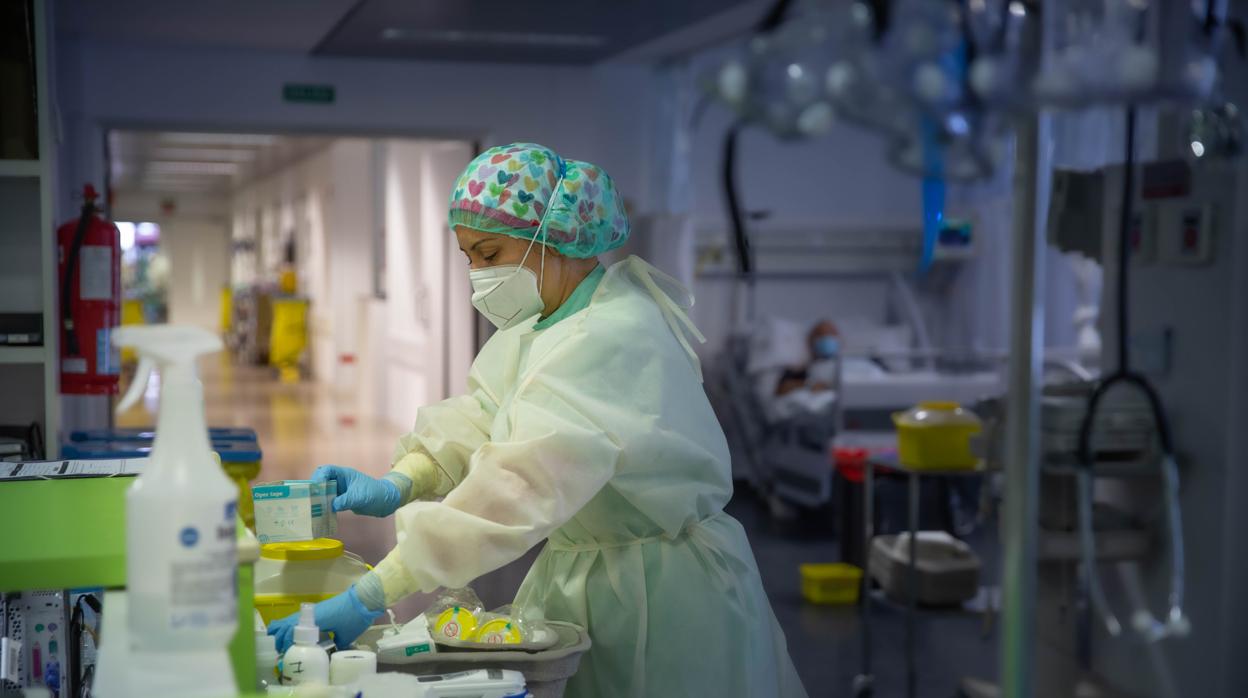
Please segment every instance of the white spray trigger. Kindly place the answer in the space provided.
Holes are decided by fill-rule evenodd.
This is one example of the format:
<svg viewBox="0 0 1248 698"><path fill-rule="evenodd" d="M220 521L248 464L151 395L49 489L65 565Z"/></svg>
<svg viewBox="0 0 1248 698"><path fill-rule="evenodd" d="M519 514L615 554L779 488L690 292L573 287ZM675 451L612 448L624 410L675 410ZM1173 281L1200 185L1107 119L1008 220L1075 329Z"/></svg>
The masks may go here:
<svg viewBox="0 0 1248 698"><path fill-rule="evenodd" d="M139 363L135 374L127 391L117 405L116 410L118 414L125 412L137 402L144 393L154 367L154 362L148 358L142 358Z"/></svg>

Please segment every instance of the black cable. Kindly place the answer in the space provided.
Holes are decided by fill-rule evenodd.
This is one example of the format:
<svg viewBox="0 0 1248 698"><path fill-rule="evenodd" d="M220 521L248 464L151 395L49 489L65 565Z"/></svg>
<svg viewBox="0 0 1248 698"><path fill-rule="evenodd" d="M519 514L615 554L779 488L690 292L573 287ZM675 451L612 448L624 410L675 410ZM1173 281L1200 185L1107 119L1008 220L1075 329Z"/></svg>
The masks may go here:
<svg viewBox="0 0 1248 698"><path fill-rule="evenodd" d="M752 274L754 270L752 252L740 204L735 172L737 148L737 137L743 124L738 121L729 128L723 144L722 181L725 199L737 253L738 271L746 280L748 285L753 285ZM782 24L787 14L792 0L777 0L756 27L757 34L767 34L772 32ZM695 111L695 120L701 115Z"/></svg>
<svg viewBox="0 0 1248 698"><path fill-rule="evenodd" d="M791 4L791 0L778 0L758 24L755 30L759 33L767 33L772 31L781 25L786 15Z"/></svg>
<svg viewBox="0 0 1248 698"><path fill-rule="evenodd" d="M1126 121L1124 177L1119 220L1117 295L1116 306L1118 340L1117 353L1118 359L1117 370L1124 373L1131 371L1128 347L1130 332L1127 297L1130 263L1130 226L1132 214L1131 207L1134 195L1135 141L1136 109L1132 106L1127 108Z"/></svg>
<svg viewBox="0 0 1248 698"><path fill-rule="evenodd" d="M96 613L98 634L98 620L102 611L102 605L97 597L93 594L85 594L78 597L74 605L71 616L68 640L69 650L68 674L70 678L70 689L74 692L71 698L81 698L88 693L93 675L93 666L88 668L84 671L81 666L81 652L82 634L85 630L85 615L82 608L84 603Z"/></svg>
<svg viewBox="0 0 1248 698"><path fill-rule="evenodd" d="M878 43L882 41L884 36L887 34L891 24L891 0L869 0L867 5L871 6L873 22L873 40Z"/></svg>
<svg viewBox="0 0 1248 698"><path fill-rule="evenodd" d="M1089 398L1088 407L1081 424L1079 436L1079 458L1082 466L1091 470L1095 462L1091 448L1091 432L1097 411L1105 394L1116 384L1125 383L1137 386L1145 395L1158 432L1161 448L1166 456L1174 457L1174 446L1171 428L1160 397L1146 377L1131 370L1129 344L1130 331L1128 298L1130 269L1130 232L1132 215L1131 206L1134 194L1135 138L1136 108L1132 106L1127 109L1123 185L1118 233L1118 276L1116 285L1117 363L1115 370L1097 385Z"/></svg>
<svg viewBox="0 0 1248 698"><path fill-rule="evenodd" d="M741 127L739 123L733 125L726 135L723 147L722 178L725 200L737 253L738 272L749 281L754 270L753 255L740 204L736 179L735 168L737 148L737 138Z"/></svg>
<svg viewBox="0 0 1248 698"><path fill-rule="evenodd" d="M76 603L71 614L68 633L67 672L69 688L72 698L78 698L81 694L81 646L84 621L84 615L80 603Z"/></svg>

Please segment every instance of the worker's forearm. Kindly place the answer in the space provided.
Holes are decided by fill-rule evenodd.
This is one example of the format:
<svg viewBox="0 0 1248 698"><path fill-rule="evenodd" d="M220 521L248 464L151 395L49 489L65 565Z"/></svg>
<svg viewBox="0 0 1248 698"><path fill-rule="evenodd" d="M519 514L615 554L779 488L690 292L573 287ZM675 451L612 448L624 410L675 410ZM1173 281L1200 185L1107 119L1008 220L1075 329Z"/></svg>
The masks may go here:
<svg viewBox="0 0 1248 698"><path fill-rule="evenodd" d="M404 494L403 503L431 498L445 494L450 488L451 483L434 460L427 454L422 451L413 451L400 458L394 465L387 479L392 479ZM407 479L408 486L405 491L397 478Z"/></svg>
<svg viewBox="0 0 1248 698"><path fill-rule="evenodd" d="M379 591L384 607L391 606L412 593L419 591L415 582L400 560L396 549L391 552L357 583L357 587L363 585L367 586L370 598L375 599ZM363 592L360 599L364 599ZM370 601L365 601L367 606Z"/></svg>
<svg viewBox="0 0 1248 698"><path fill-rule="evenodd" d="M405 474L393 470L386 474L382 479L390 482L396 486L400 495L399 506L407 503L412 500L412 492L414 488L413 481Z"/></svg>

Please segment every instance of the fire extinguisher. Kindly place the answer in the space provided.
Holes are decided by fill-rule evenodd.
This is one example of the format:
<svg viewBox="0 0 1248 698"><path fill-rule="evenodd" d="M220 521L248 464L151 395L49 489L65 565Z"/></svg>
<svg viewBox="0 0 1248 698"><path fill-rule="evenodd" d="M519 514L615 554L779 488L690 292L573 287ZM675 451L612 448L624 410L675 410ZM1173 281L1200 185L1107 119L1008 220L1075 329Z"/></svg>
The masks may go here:
<svg viewBox="0 0 1248 698"><path fill-rule="evenodd" d="M116 226L102 217L96 206L97 191L88 183L83 190L84 201L79 218L66 223L57 228L58 276L60 291L60 363L61 393L68 395L112 395L118 392L119 356L110 341L111 330L120 323L120 234Z"/></svg>

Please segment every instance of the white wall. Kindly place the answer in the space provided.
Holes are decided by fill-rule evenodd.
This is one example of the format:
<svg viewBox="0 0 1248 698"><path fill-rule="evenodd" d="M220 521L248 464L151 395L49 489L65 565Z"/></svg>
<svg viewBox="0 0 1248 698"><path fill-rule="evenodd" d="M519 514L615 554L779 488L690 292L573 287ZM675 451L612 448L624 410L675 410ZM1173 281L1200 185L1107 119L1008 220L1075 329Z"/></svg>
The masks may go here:
<svg viewBox="0 0 1248 698"><path fill-rule="evenodd" d="M468 365L475 352L467 268L444 219L447 194L472 154L469 144L462 142L426 142L389 140L384 143L385 163L383 172L386 242L386 329L385 356L386 415L396 424L409 425L418 407L464 391Z"/></svg>

